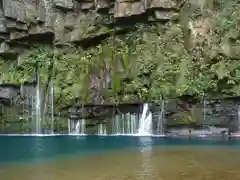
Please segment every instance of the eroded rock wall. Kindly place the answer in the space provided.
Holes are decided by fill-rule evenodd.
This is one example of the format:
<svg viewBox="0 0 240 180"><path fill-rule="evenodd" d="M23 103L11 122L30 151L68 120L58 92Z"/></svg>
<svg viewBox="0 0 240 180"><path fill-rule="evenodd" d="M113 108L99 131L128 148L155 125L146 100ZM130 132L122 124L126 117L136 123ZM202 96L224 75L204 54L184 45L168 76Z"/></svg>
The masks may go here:
<svg viewBox="0 0 240 180"><path fill-rule="evenodd" d="M0 55L11 54L16 54L21 51L22 45L28 45L30 41L38 42L45 41L57 43L61 44L66 43L78 42L90 37L94 37L106 34L111 33L115 23L119 20L124 20L127 22L129 18L134 16L137 20L143 17L147 21L169 20L178 17L178 10L182 3L180 0L0 0Z"/></svg>

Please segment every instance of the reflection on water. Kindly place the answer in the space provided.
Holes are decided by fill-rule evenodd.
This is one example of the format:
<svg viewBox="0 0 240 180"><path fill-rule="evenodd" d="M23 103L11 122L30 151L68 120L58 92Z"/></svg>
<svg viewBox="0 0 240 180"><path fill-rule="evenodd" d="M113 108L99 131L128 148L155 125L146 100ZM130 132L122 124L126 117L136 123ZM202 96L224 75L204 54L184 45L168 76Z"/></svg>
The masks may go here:
<svg viewBox="0 0 240 180"><path fill-rule="evenodd" d="M85 157L62 159L56 160L55 162L39 164L11 165L12 166L1 167L0 175L1 179L12 180L19 180L19 176L23 180L73 180L77 179L92 180L206 180L217 180L215 179L227 180L231 177L231 180L240 180L240 174L239 170L240 162L240 155L237 149L231 149L225 148L221 149L217 148L189 147L178 147L158 148L154 147L153 149L148 148L143 151L134 149L122 151L116 151L112 153L101 154L83 158Z"/></svg>
<svg viewBox="0 0 240 180"><path fill-rule="evenodd" d="M152 152L152 138L150 137L140 137L140 145L142 146L141 151L141 166L139 170L137 175L137 179L141 180L143 179L148 179L146 178L152 175L153 175L154 165L153 165L151 160Z"/></svg>
<svg viewBox="0 0 240 180"><path fill-rule="evenodd" d="M44 139L40 138L35 138L33 142L33 147L34 147L36 148L32 149L32 153L33 153L32 159L35 159L32 161L38 161L38 158L41 153L44 152L45 149L44 148L46 147L42 146L42 141L44 141Z"/></svg>
<svg viewBox="0 0 240 180"><path fill-rule="evenodd" d="M15 162L10 164L5 163L0 165L0 179L7 180L79 180L77 179L86 180L230 180L240 180L240 157L238 141L229 141L227 145L220 141L221 145L208 145L214 142L208 141L174 141L152 138L154 137L133 137L129 138L125 137L94 137L81 136L77 137L60 137L30 138L8 138L8 142L0 139L1 153L0 162L8 162L2 155L5 155L12 161L11 157L16 158L20 156L24 156L27 162L27 155L37 160L21 164L15 164ZM54 153L59 155L54 157L54 161L41 161L41 163L36 163L39 159L43 159L54 155ZM96 152L82 156L81 153L92 151L94 149L106 149L97 153ZM73 156L62 156L67 153L73 153ZM12 144L18 144L14 150ZM201 142L206 145L197 145ZM30 150L28 150L31 146L35 147ZM129 145L135 143L134 147ZM1 146L3 142L6 146ZM7 152L12 152L10 156Z"/></svg>
<svg viewBox="0 0 240 180"><path fill-rule="evenodd" d="M230 149L203 148L185 147L171 147L167 148L148 148L143 151L139 151L135 149L116 152L106 154L102 154L84 158L70 158L49 163L39 164L30 164L2 167L0 174L1 179L14 180L19 180L19 176L23 180L67 180L71 179L98 180L128 179L137 180L201 180L205 179L210 180L222 179L223 180L231 178L231 180L240 180L240 174L239 170L240 162L239 163L240 156L238 150Z"/></svg>

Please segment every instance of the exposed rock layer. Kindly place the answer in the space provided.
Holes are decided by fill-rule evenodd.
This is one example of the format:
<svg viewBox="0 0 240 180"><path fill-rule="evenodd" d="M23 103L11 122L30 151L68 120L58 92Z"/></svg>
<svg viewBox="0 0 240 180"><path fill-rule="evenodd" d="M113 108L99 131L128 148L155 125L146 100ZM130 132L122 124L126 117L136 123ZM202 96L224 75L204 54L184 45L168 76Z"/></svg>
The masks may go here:
<svg viewBox="0 0 240 180"><path fill-rule="evenodd" d="M29 44L30 41L38 42L45 41L59 43L79 42L87 38L111 33L112 31L113 24L120 20L124 20L128 21L130 16L140 21L143 16L146 21L170 20L177 17L177 12L181 3L177 0L81 0L0 0L0 55L15 54L22 49L15 49L16 45Z"/></svg>

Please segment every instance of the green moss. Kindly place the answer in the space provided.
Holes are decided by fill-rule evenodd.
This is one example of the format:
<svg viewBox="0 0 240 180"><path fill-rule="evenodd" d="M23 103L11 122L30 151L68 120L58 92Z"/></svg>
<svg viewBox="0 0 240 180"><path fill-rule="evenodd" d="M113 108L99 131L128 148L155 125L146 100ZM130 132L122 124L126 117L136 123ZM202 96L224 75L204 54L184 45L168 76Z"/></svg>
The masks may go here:
<svg viewBox="0 0 240 180"><path fill-rule="evenodd" d="M24 52L19 59L17 64L11 64L1 61L1 68L7 71L1 74L1 78L2 82L20 83L33 80L36 62L38 62L40 67L40 73L42 84L46 86L49 76L53 79L55 87L55 96L56 103L61 107L76 101L81 102L92 102L92 93L89 89L90 83L90 76L93 72L99 76L99 83L104 86L105 78L103 74L109 71L111 78L111 88L100 87L98 90L105 99L105 103L110 102L127 102L135 100L157 101L161 98L167 99L177 97L185 94L203 96L232 96L239 95L240 85L240 69L238 48L240 40L239 31L240 24L239 17L239 4L234 0L230 1L211 1L200 6L195 4L187 4L180 13L180 18L178 22L169 22L165 24L145 25L147 24L136 24L136 31L130 31L123 35L118 35L110 37L98 45L87 49L88 50L70 46L61 48L54 48L51 46L41 46L39 45ZM91 16L86 16L78 22L85 23L79 32L82 37L86 37L99 35L99 33L112 33L112 29L106 28L103 23L98 22L98 26ZM208 32L202 36L200 41L196 43L193 38L189 40L187 37L192 37L189 33L188 23L198 21L204 23L206 18L210 18L211 26Z"/></svg>
<svg viewBox="0 0 240 180"><path fill-rule="evenodd" d="M191 111L184 111L182 112L176 113L173 117L173 119L171 119L166 123L169 125L181 125L196 124L197 122L197 120L192 116Z"/></svg>

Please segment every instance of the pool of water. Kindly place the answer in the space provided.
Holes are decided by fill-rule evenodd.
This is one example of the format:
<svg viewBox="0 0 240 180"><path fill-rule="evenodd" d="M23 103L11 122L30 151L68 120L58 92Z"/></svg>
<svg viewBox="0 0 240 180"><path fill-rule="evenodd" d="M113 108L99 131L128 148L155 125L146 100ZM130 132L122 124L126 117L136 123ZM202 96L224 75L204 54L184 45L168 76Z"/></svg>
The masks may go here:
<svg viewBox="0 0 240 180"><path fill-rule="evenodd" d="M0 179L13 180L53 180L75 180L79 179L88 180L180 180L228 180L226 179L236 180L240 180L240 140L202 140L196 139L192 140L186 139L174 139L154 137L109 136L50 136L48 137L0 136Z"/></svg>

